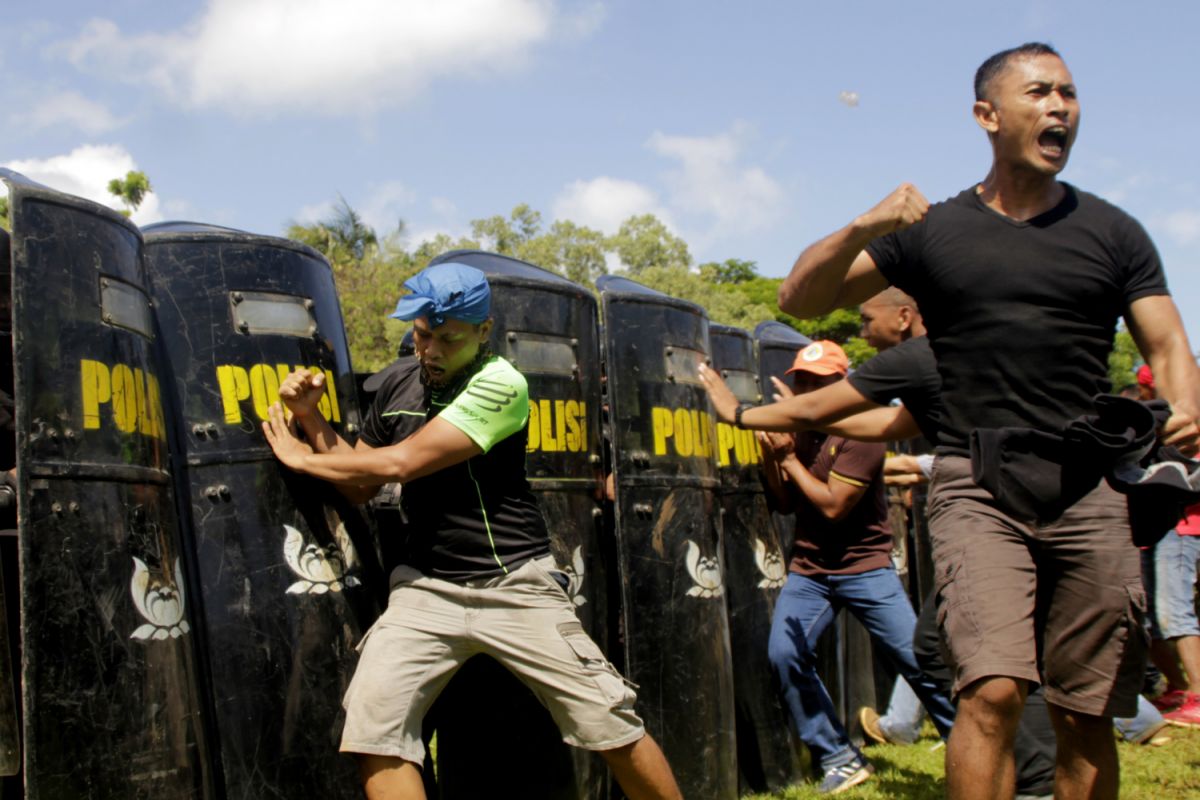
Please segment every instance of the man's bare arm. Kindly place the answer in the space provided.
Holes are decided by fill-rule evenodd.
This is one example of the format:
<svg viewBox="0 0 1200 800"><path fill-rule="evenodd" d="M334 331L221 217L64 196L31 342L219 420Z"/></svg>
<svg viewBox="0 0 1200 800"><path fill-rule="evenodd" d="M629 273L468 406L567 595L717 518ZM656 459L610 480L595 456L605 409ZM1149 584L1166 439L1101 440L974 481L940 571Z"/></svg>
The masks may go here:
<svg viewBox="0 0 1200 800"><path fill-rule="evenodd" d="M1187 454L1195 454L1200 444L1200 375L1177 308L1171 298L1165 294L1140 298L1131 303L1125 314L1126 323L1142 354L1151 367L1157 393L1170 404L1172 413L1162 432L1163 442L1175 446Z"/></svg>
<svg viewBox="0 0 1200 800"><path fill-rule="evenodd" d="M357 487L376 486L394 482L405 483L462 462L484 451L473 440L452 424L436 417L410 437L397 444L348 452L316 452L311 445L300 440L284 417L282 408L277 404L271 407L268 420L262 426L268 442L279 459L291 469L338 484Z"/></svg>
<svg viewBox="0 0 1200 800"><path fill-rule="evenodd" d="M904 229L924 219L930 204L912 184L901 185L878 204L843 228L811 245L803 251L778 290L779 309L799 318L809 318L826 313L834 309L858 304L883 290L889 284L864 249L868 243L879 236Z"/></svg>
<svg viewBox="0 0 1200 800"><path fill-rule="evenodd" d="M921 432L910 412L902 406L876 406L869 410L846 417L818 427L822 432L864 442L899 442L918 436Z"/></svg>
<svg viewBox="0 0 1200 800"><path fill-rule="evenodd" d="M795 458L781 463L781 467L807 500L826 518L833 521L841 520L852 510L866 493L868 486L853 484L830 476L828 483L818 479Z"/></svg>
<svg viewBox="0 0 1200 800"><path fill-rule="evenodd" d="M790 390L777 379L772 379L782 399L770 404L746 409L741 418L743 428L766 431L791 432L813 429L848 415L876 407L874 403L864 397L847 381L840 381L812 392L796 396L789 396ZM709 393L715 411L720 421L733 424L738 402L717 371L702 364L699 367L699 375Z"/></svg>

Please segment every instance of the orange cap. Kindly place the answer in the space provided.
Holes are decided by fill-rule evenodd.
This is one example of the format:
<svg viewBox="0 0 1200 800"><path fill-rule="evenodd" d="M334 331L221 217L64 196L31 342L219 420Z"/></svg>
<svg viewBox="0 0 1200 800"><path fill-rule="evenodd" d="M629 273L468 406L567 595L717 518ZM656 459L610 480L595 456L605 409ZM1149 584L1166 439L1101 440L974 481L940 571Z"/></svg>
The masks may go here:
<svg viewBox="0 0 1200 800"><path fill-rule="evenodd" d="M844 376L848 373L849 363L847 356L837 343L827 340L820 340L810 344L798 352L791 368L787 370L786 375L799 371L804 371L819 375L840 375Z"/></svg>

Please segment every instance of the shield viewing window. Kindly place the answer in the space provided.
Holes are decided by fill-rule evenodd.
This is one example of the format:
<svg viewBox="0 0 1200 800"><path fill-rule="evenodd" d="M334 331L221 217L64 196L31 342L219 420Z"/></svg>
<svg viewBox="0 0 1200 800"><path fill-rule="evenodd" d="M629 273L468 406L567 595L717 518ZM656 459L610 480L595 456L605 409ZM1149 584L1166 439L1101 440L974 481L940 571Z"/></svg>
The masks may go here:
<svg viewBox="0 0 1200 800"><path fill-rule="evenodd" d="M230 295L232 319L236 329L245 334L275 334L309 338L317 332L317 322L313 314L314 302L308 298L274 293L232 291Z"/></svg>
<svg viewBox="0 0 1200 800"><path fill-rule="evenodd" d="M668 381L703 386L698 373L698 367L700 363L709 363L707 354L697 350L672 346L667 346L664 351L666 374Z"/></svg>
<svg viewBox="0 0 1200 800"><path fill-rule="evenodd" d="M100 294L102 319L104 323L133 331L149 339L153 338L153 325L149 299L140 288L111 277L105 276L100 278Z"/></svg>
<svg viewBox="0 0 1200 800"><path fill-rule="evenodd" d="M730 369L722 371L725 382L738 400L742 402L756 404L762 402L762 395L759 388L757 375L748 371Z"/></svg>
<svg viewBox="0 0 1200 800"><path fill-rule="evenodd" d="M512 331L506 335L509 359L517 369L523 372L570 376L574 376L577 371L577 363L574 340L568 337Z"/></svg>

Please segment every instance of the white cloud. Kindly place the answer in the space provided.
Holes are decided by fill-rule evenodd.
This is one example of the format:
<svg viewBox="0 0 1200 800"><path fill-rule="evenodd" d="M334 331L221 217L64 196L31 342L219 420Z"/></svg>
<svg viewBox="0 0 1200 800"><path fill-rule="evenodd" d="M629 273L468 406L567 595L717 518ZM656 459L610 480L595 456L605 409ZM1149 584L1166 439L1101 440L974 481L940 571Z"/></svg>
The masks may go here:
<svg viewBox="0 0 1200 800"><path fill-rule="evenodd" d="M127 172L139 169L131 154L119 145L83 145L66 154L43 159L26 159L7 162L2 165L56 190L86 198L119 210L123 208L122 202L108 192L107 185L110 180L124 177ZM132 216L132 221L140 226L162 220L159 196L152 192L147 194L139 208Z"/></svg>
<svg viewBox="0 0 1200 800"><path fill-rule="evenodd" d="M397 181L389 181L373 188L365 201L358 210L364 221L374 229L378 235L385 236L395 231L398 224L408 216L404 211L413 205L417 198L416 193Z"/></svg>
<svg viewBox="0 0 1200 800"><path fill-rule="evenodd" d="M442 197L435 197L430 200L430 207L435 214L444 217L453 217L457 215L458 211L456 204L448 198Z"/></svg>
<svg viewBox="0 0 1200 800"><path fill-rule="evenodd" d="M1174 240L1180 245L1189 245L1200 242L1200 210L1187 209L1173 212L1167 215L1159 221L1159 226Z"/></svg>
<svg viewBox="0 0 1200 800"><path fill-rule="evenodd" d="M549 0L227 0L210 0L202 14L186 26L174 32L126 35L111 20L91 20L76 37L51 48L81 69L102 70L127 81L156 86L177 102L200 107L217 107L239 113L363 114L405 101L442 77L489 75L520 67L532 47L550 38L553 31L566 28L584 36L603 19L594 7L575 14L561 14Z"/></svg>
<svg viewBox="0 0 1200 800"><path fill-rule="evenodd" d="M300 225L312 225L330 218L334 212L335 204L334 200L327 200L302 206L294 217L294 221Z"/></svg>
<svg viewBox="0 0 1200 800"><path fill-rule="evenodd" d="M640 183L604 176L588 180L576 180L565 187L553 202L552 211L555 218L564 219L599 230L607 234L615 234L622 223L631 216L652 213L669 226L670 214L660 203L654 191Z"/></svg>
<svg viewBox="0 0 1200 800"><path fill-rule="evenodd" d="M123 125L125 121L117 118L103 105L73 91L64 91L44 97L30 111L13 115L15 124L32 133L50 129L72 128L90 136L103 134Z"/></svg>
<svg viewBox="0 0 1200 800"><path fill-rule="evenodd" d="M744 233L768 227L780 218L784 197L783 189L759 167L743 165L740 158L750 131L744 126L736 125L731 132L708 137L671 136L656 131L646 144L655 152L679 162L679 168L666 173L666 182L670 192L670 208L706 218L706 227L714 236Z"/></svg>

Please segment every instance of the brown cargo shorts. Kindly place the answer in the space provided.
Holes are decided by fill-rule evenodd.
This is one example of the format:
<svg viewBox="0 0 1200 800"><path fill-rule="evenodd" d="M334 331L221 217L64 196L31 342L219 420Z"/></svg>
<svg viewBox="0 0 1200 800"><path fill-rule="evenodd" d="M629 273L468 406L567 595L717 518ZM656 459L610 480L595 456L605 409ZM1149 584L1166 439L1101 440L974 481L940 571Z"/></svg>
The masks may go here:
<svg viewBox="0 0 1200 800"><path fill-rule="evenodd" d="M567 744L591 750L606 750L634 743L644 735L643 723L634 711L635 694L580 625L571 601L548 571L556 569L552 557L528 562L504 576L461 584L428 577L405 566L393 572L389 606L359 644L360 661L343 700L346 716L340 751L398 757L419 764L425 759L420 727L426 712L460 666L474 654L489 654L515 674L550 712Z"/></svg>
<svg viewBox="0 0 1200 800"><path fill-rule="evenodd" d="M1144 623L1146 602L1140 574L1139 552L1131 542L1126 499L1103 482L1054 522L1027 524L1013 519L995 506L992 496L972 480L970 459L950 456L937 459L929 495L928 516L936 578L938 622L944 650L954 673L953 693L984 677L1003 676L1043 684L1047 702L1065 709L1091 715L1127 717L1134 714L1149 645Z"/></svg>

